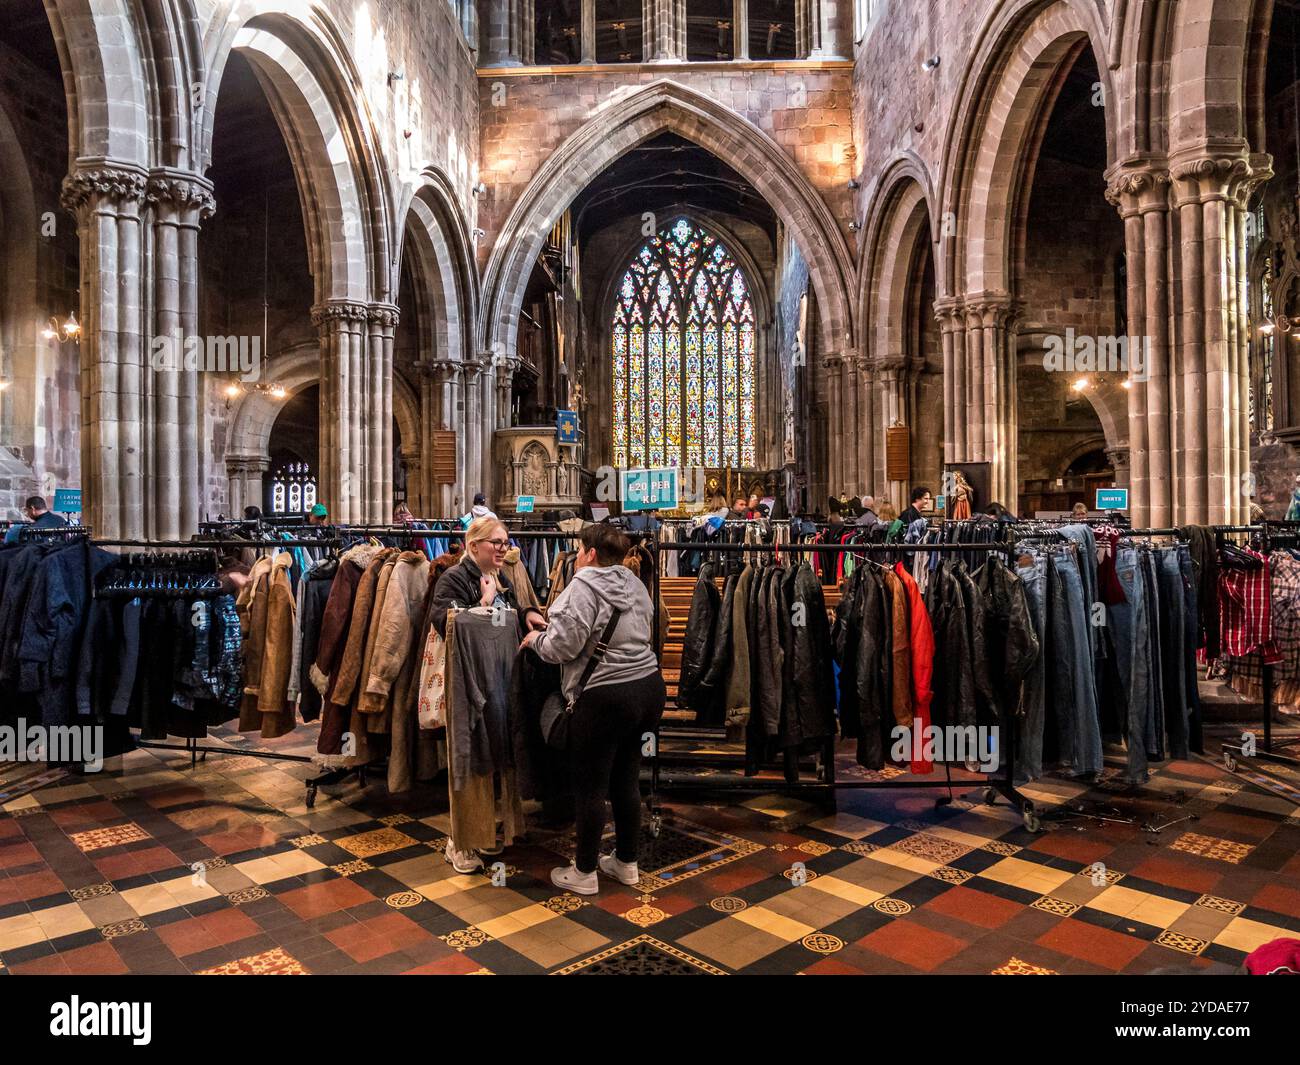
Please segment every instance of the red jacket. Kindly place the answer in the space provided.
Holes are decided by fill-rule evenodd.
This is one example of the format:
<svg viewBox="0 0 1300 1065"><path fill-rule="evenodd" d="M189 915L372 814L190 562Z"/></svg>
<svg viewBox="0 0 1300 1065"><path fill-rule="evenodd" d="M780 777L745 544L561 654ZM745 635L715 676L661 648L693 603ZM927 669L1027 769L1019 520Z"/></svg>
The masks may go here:
<svg viewBox="0 0 1300 1065"><path fill-rule="evenodd" d="M918 586L902 562L897 562L895 572L905 587L909 605L913 699L914 714L912 728L919 731L924 739L924 731L931 721L932 683L935 644L931 622ZM912 760L910 767L912 774L925 775L933 772L933 764L928 760Z"/></svg>

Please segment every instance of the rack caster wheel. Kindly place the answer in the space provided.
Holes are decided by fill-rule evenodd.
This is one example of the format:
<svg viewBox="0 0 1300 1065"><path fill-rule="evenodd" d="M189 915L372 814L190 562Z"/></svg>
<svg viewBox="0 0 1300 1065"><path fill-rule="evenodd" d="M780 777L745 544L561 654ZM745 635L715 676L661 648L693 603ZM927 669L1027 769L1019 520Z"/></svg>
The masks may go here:
<svg viewBox="0 0 1300 1065"><path fill-rule="evenodd" d="M314 808L317 796L317 788L314 786L308 786L306 793L306 805L309 810Z"/></svg>
<svg viewBox="0 0 1300 1065"><path fill-rule="evenodd" d="M1223 761L1225 769L1230 772L1237 770L1238 763L1231 753L1226 750L1223 753Z"/></svg>
<svg viewBox="0 0 1300 1065"><path fill-rule="evenodd" d="M659 815L655 815L650 818L648 825L648 829L649 833L652 838L657 838L661 835L662 819Z"/></svg>
<svg viewBox="0 0 1300 1065"><path fill-rule="evenodd" d="M995 805L999 793L995 788L989 787L984 790L984 802L990 806Z"/></svg>
<svg viewBox="0 0 1300 1065"><path fill-rule="evenodd" d="M1032 833L1036 833L1040 832L1042 827L1041 820L1035 809L1031 805L1027 804L1022 811L1022 818L1023 824L1026 830Z"/></svg>

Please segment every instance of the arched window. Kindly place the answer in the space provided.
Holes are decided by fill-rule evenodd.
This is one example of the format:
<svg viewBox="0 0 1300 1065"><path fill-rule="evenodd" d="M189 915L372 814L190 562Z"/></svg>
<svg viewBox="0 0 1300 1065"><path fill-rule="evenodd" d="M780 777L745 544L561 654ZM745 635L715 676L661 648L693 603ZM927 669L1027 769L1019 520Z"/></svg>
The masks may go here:
<svg viewBox="0 0 1300 1065"><path fill-rule="evenodd" d="M613 453L615 467L665 466L754 468L756 460L755 315L746 276L723 244L682 217L651 238L635 255L618 288L612 326Z"/></svg>

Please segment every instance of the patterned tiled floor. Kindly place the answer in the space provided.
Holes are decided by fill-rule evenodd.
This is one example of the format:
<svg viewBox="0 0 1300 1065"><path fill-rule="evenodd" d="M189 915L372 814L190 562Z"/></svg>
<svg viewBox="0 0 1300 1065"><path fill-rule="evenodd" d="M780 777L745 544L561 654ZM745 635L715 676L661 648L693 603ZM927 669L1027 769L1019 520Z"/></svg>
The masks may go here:
<svg viewBox="0 0 1300 1065"><path fill-rule="evenodd" d="M1046 781L1024 790L1043 807L1085 799L1092 809L1161 824L1194 814L1154 835L1135 825L1093 821L1049 822L1048 831L1032 836L1005 805L983 805L981 789L959 786L957 803L936 810L933 792L840 792L837 813L778 794L674 803L660 837L644 839L641 882L629 888L603 880L600 895L584 899L551 887L547 872L573 852L571 834L538 832L501 856L495 875L458 876L445 862L446 796L433 786L399 798L345 784L307 810L302 783L309 767L236 756L211 757L193 770L181 754L137 751L99 776L54 776L0 807L0 973L194 973L202 975L348 973L726 974L737 973L1136 973L1173 967L1233 966L1270 938L1300 936L1300 806L1203 761L1170 763L1137 795L1105 782L1089 792L1070 782ZM279 750L301 750L307 731L270 745ZM222 732L220 740L246 749L258 742ZM0 766L0 779L19 779L24 771Z"/></svg>

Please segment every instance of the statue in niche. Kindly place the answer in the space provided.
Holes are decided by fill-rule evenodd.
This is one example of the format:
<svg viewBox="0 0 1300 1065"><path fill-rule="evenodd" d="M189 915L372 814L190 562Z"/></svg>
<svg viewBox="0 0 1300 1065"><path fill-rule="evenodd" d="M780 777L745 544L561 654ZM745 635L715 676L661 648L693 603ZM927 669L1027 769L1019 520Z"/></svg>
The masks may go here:
<svg viewBox="0 0 1300 1065"><path fill-rule="evenodd" d="M562 461L557 465L556 472L556 495L565 497L568 493L568 473L566 464Z"/></svg>
<svg viewBox="0 0 1300 1065"><path fill-rule="evenodd" d="M547 456L541 445L534 441L525 448L523 456L522 484L523 488L522 495L546 495L546 467Z"/></svg>
<svg viewBox="0 0 1300 1065"><path fill-rule="evenodd" d="M793 407L787 405L783 414L784 421L783 444L783 459L785 465L792 465L796 462L795 453L795 424Z"/></svg>

